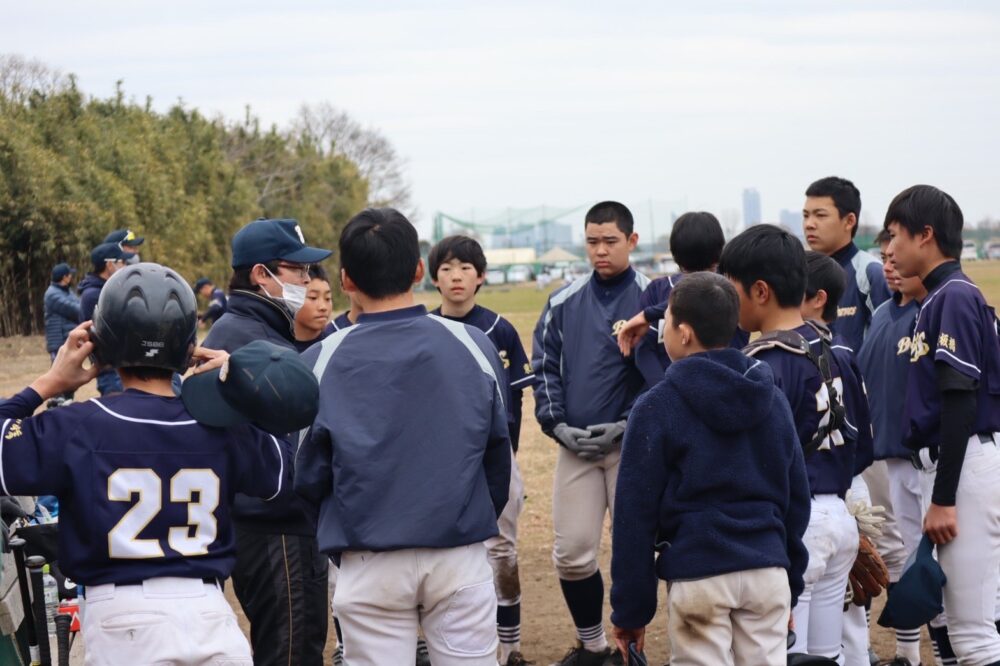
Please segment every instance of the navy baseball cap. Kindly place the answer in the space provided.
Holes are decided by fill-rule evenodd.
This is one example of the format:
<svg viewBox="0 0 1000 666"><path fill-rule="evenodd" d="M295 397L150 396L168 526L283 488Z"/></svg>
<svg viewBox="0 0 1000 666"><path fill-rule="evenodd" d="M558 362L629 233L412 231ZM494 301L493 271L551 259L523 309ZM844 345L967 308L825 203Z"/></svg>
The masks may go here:
<svg viewBox="0 0 1000 666"><path fill-rule="evenodd" d="M933 557L933 545L926 533L917 548L908 560L899 581L888 591L885 606L878 620L878 625L899 629L917 629L931 620L943 611L943 594L942 589L947 580L945 575L939 564Z"/></svg>
<svg viewBox="0 0 1000 666"><path fill-rule="evenodd" d="M75 274L77 270L65 263L59 263L52 269L51 278L51 282L58 282L68 275Z"/></svg>
<svg viewBox="0 0 1000 666"><path fill-rule="evenodd" d="M332 254L331 250L306 246L299 222L293 219L266 219L262 218L247 224L236 233L232 240L232 267L251 266L277 260L283 260L300 264L310 264L324 260Z"/></svg>
<svg viewBox="0 0 1000 666"><path fill-rule="evenodd" d="M205 286L212 283L210 279L203 277L197 280L194 286L194 291L197 292L201 290Z"/></svg>
<svg viewBox="0 0 1000 666"><path fill-rule="evenodd" d="M105 261L114 260L126 261L136 255L125 250L116 242L107 242L99 245L94 248L91 253L91 259L94 266L99 268Z"/></svg>
<svg viewBox="0 0 1000 666"><path fill-rule="evenodd" d="M187 410L198 422L215 427L228 427L251 422L271 434L282 435L311 426L317 413L319 389L317 379L295 351L264 340L256 340L233 352L222 367L205 373L188 377L182 384L181 396Z"/></svg>
<svg viewBox="0 0 1000 666"><path fill-rule="evenodd" d="M144 242L144 237L137 237L135 233L128 229L120 229L112 232L104 239L103 243L118 243L126 246L133 247L140 245Z"/></svg>

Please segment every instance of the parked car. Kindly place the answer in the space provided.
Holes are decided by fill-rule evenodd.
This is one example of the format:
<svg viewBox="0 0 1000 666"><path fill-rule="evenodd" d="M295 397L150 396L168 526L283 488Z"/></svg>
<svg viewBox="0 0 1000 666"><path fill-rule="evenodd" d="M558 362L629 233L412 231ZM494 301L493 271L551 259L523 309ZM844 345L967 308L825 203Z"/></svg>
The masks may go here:
<svg viewBox="0 0 1000 666"><path fill-rule="evenodd" d="M976 245L973 241L964 241L960 257L961 261L974 261L979 259L978 255Z"/></svg>
<svg viewBox="0 0 1000 666"><path fill-rule="evenodd" d="M1000 260L1000 242L990 242L986 247L986 258L993 260Z"/></svg>
<svg viewBox="0 0 1000 666"><path fill-rule="evenodd" d="M490 269L486 271L485 280L487 285L492 285L505 284L507 281L505 272L500 269Z"/></svg>

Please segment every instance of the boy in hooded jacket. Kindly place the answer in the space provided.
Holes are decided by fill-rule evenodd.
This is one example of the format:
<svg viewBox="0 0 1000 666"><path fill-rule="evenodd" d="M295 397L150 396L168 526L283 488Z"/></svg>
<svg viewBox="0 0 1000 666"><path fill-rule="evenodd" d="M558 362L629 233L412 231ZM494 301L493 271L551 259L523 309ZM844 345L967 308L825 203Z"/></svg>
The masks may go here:
<svg viewBox="0 0 1000 666"><path fill-rule="evenodd" d="M689 275L671 291L664 329L665 347L673 362L660 382L636 401L624 437L612 545L612 616L616 641L624 653L633 641L641 650L646 627L656 612L657 576L667 581L672 666L727 663L785 665L789 615L801 590L808 556L802 541L809 519L809 486L802 450L787 399L775 385L770 367L728 347L738 321L739 297L732 285L720 275L702 272Z"/></svg>

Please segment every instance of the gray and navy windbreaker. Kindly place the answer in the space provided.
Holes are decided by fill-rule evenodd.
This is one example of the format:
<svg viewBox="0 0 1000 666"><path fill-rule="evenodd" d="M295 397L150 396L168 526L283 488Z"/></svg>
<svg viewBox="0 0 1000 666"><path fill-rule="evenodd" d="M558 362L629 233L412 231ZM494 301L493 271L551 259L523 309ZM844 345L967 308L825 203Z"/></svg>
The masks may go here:
<svg viewBox="0 0 1000 666"><path fill-rule="evenodd" d="M319 413L310 431L304 435L296 456L294 486L297 493L320 507L317 537L320 550L328 554L362 550L385 551L412 548L449 548L481 542L497 534L497 519L508 499L511 459L503 372L496 349L481 330L426 313L423 305L385 312L361 314L356 324L338 331L302 353L302 360L315 371L320 382Z"/></svg>
<svg viewBox="0 0 1000 666"><path fill-rule="evenodd" d="M594 272L552 293L534 331L532 363L535 374L534 396L536 404L536 417L544 432L551 433L557 424L564 422L573 427L584 428L596 424L616 422L627 418L635 399L643 389L644 381L631 358L623 358L617 346L617 333L623 324L640 310L639 298L650 280L631 268L609 280L602 279Z"/></svg>

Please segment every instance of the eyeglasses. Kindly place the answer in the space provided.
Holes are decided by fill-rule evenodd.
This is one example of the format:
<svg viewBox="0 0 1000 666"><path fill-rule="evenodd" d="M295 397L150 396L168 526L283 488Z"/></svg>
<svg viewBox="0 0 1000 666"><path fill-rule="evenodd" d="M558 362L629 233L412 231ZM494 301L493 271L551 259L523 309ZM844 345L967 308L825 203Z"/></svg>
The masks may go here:
<svg viewBox="0 0 1000 666"><path fill-rule="evenodd" d="M310 264L294 264L279 262L277 267L286 271L303 279L308 279L311 266Z"/></svg>

